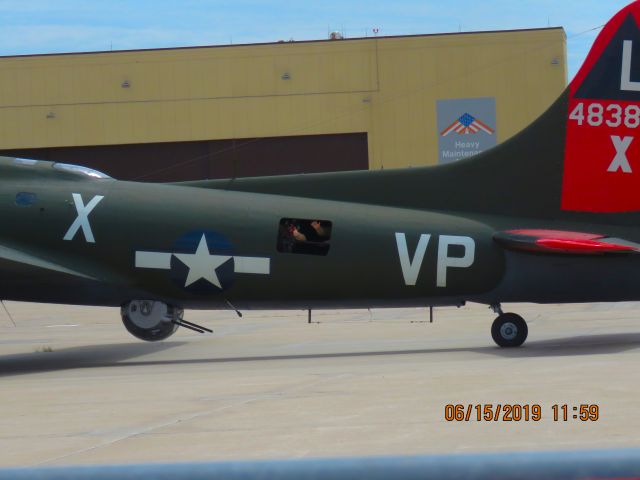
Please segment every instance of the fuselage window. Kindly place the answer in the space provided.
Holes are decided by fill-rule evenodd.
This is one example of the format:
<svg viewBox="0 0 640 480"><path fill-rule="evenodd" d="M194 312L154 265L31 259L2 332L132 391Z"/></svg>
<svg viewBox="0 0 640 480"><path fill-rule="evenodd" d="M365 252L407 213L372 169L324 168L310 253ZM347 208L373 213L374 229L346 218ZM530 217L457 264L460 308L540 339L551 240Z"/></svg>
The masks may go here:
<svg viewBox="0 0 640 480"><path fill-rule="evenodd" d="M25 192L20 192L16 194L15 200L15 204L22 207L25 207L33 205L36 202L37 198L35 193Z"/></svg>
<svg viewBox="0 0 640 480"><path fill-rule="evenodd" d="M323 256L327 255L330 247L330 241L332 226L332 221L312 219L302 219L282 218L279 225L277 244L277 251L284 253L288 253L314 255L319 255Z"/></svg>
<svg viewBox="0 0 640 480"><path fill-rule="evenodd" d="M94 179L111 179L111 177L106 174L91 168L83 166L63 163L54 163L53 168L57 170L75 174L86 177Z"/></svg>
<svg viewBox="0 0 640 480"><path fill-rule="evenodd" d="M17 165L28 166L33 166L38 164L39 162L38 160L28 159L18 158L14 158L13 163Z"/></svg>

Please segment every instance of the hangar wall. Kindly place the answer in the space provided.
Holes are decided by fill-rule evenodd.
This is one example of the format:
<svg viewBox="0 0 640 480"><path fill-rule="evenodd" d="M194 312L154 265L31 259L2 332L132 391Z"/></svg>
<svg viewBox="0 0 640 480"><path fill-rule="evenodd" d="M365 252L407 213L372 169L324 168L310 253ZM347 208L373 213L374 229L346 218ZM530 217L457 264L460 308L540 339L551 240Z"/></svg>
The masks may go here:
<svg viewBox="0 0 640 480"><path fill-rule="evenodd" d="M316 143L303 143L289 156L304 163L305 152L327 139L344 134L366 135L364 158L350 163L339 147L326 147L327 169L390 168L438 163L437 101L442 99L495 97L497 142L507 139L540 115L562 91L567 82L565 33L561 27L529 30L390 37L169 49L7 57L0 57L0 153L59 161L71 156L75 162L95 166L93 157L99 158L100 167L108 173L110 161L126 158L129 164L144 160L145 168L154 168L159 144L172 144L176 163L193 162L191 149L180 150L180 143L227 141L234 139L268 139L294 136L312 139L318 135ZM215 168L207 169L175 178L216 177ZM212 165L220 159L214 147L204 154ZM260 149L253 148L252 155L260 156ZM270 173L269 168L261 168L261 174Z"/></svg>

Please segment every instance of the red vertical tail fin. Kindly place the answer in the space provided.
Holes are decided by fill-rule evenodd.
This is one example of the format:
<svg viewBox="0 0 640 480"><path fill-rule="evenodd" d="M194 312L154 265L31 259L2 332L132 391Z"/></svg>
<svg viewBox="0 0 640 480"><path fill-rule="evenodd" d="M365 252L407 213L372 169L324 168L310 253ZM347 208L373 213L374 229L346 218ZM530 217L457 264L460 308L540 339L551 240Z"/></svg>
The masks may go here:
<svg viewBox="0 0 640 480"><path fill-rule="evenodd" d="M640 211L640 1L635 1L626 7L610 20L599 35L582 67L569 87L568 111L562 192L562 210L601 213Z"/></svg>

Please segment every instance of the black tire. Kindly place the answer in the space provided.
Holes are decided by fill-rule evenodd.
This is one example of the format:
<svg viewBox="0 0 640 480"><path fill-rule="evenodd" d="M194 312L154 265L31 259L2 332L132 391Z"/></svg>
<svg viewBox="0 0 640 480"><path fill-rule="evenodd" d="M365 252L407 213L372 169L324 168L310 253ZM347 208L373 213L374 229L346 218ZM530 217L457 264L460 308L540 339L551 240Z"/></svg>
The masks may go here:
<svg viewBox="0 0 640 480"><path fill-rule="evenodd" d="M134 300L127 303L121 307L121 317L125 327L131 334L139 339L150 342L165 340L175 333L179 326L176 321L182 316L182 310L172 306L159 302ZM141 302L150 305L150 310L145 314L141 315ZM165 311L152 310L154 304L165 306Z"/></svg>
<svg viewBox="0 0 640 480"><path fill-rule="evenodd" d="M505 313L498 316L494 321L491 328L492 337L496 344L501 347L517 347L522 345L526 340L528 333L528 328L524 319L520 316L514 313Z"/></svg>

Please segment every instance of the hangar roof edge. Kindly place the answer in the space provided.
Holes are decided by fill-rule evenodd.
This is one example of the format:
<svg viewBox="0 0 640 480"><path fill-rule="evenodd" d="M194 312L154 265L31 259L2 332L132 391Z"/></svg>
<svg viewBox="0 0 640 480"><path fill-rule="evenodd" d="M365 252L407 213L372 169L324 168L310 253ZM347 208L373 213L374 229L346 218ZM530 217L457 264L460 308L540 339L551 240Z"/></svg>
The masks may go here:
<svg viewBox="0 0 640 480"><path fill-rule="evenodd" d="M12 55L0 55L0 59L42 57L83 55L106 54L119 54L124 53L181 50L188 50L214 48L224 48L258 46L302 44L317 43L338 43L352 41L371 40L376 39L380 40L404 38L449 36L506 33L513 33L560 30L566 35L563 27L544 27L539 28L496 30L471 31L461 32L452 32L421 34L378 36L343 38L339 40L329 39L324 39L284 41L230 44L185 46L179 47L145 48L137 49L109 50L85 51L73 52L28 54Z"/></svg>

